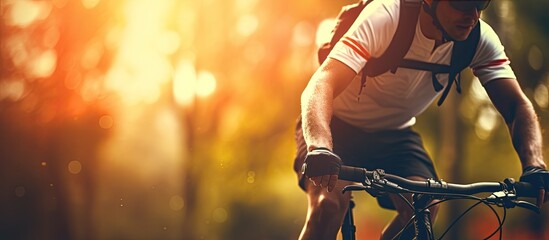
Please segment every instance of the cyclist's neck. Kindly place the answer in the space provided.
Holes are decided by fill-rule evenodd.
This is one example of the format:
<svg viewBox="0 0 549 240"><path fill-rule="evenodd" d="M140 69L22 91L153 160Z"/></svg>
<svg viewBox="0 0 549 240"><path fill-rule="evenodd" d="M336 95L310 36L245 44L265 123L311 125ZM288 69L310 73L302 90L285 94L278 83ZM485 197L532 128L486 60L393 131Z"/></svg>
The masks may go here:
<svg viewBox="0 0 549 240"><path fill-rule="evenodd" d="M431 15L422 10L420 13L419 24L423 35L427 38L435 41L432 51L435 51L436 48L444 43L444 40L443 35L441 31L435 24Z"/></svg>
<svg viewBox="0 0 549 240"><path fill-rule="evenodd" d="M424 36L430 39L437 41L437 40L441 42L443 39L443 35L441 31L436 26L433 19L428 13L423 10L420 13L420 17L419 22L421 30Z"/></svg>

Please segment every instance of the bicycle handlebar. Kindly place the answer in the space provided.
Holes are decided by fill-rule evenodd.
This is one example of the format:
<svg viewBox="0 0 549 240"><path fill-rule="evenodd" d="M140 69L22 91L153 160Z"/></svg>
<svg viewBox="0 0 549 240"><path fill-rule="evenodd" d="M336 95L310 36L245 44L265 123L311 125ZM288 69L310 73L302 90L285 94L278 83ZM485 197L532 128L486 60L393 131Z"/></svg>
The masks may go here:
<svg viewBox="0 0 549 240"><path fill-rule="evenodd" d="M534 198L538 197L538 189L534 187L529 183L523 182L515 182L512 180L506 180L506 182L481 182L469 184L463 184L447 183L441 180L432 180L416 181L390 174L385 173L381 170L368 171L367 169L347 166L342 166L339 175L339 179L363 183L368 183L373 180L375 184L391 188L396 191L405 192L419 192L431 194L460 194L469 195L481 193L491 193L504 190L515 189L517 197L530 197Z"/></svg>

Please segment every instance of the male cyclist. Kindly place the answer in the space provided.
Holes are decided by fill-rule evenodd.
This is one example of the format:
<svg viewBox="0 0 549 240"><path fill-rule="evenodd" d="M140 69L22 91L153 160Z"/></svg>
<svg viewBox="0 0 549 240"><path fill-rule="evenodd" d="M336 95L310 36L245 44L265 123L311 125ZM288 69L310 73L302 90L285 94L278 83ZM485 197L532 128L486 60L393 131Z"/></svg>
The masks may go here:
<svg viewBox="0 0 549 240"><path fill-rule="evenodd" d="M340 164L364 167L371 169L381 168L387 172L411 179L418 180L437 177L433 163L425 150L420 136L411 128L415 122L415 117L425 110L440 93L433 89L430 72L400 68L394 73L388 72L376 77L368 77L366 84L362 86L359 73L369 59L380 56L387 48L396 30L399 14L400 0L378 0L371 3L363 10L356 22L328 56L311 78L301 97L302 123L298 125L296 133L298 151L294 167L298 173L301 187L307 192L309 202L307 219L299 239L335 239L349 202L350 195L341 193L342 187L350 183L338 179ZM470 66L487 92L492 102L506 122L516 151L522 164L523 174L522 181L531 181L541 188L547 188L546 166L542 154L542 138L538 121L532 105L520 88L498 36L488 24L479 19L481 12L488 6L490 1L444 0L424 0L413 42L405 57L434 63L449 64L454 41L466 40L476 24L480 24L480 38L477 49ZM390 195L390 201L399 213L383 231L381 239L391 239L402 229L412 214L402 200ZM448 82L448 74L440 74L437 79L445 86ZM303 175L300 170L303 162L307 162L307 175ZM433 218L436 213L435 207L432 211Z"/></svg>

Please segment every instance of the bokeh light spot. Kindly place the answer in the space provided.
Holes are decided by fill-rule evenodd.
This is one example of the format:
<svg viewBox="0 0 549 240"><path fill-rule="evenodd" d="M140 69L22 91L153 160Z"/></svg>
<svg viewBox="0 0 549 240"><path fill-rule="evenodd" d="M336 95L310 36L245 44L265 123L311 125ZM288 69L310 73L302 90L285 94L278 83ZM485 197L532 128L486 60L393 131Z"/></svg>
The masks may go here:
<svg viewBox="0 0 549 240"><path fill-rule="evenodd" d="M210 95L215 91L217 82L215 76L211 72L203 71L198 74L197 83L196 94L201 97L205 97Z"/></svg>
<svg viewBox="0 0 549 240"><path fill-rule="evenodd" d="M212 214L212 217L215 222L220 223L226 222L228 218L228 214L226 210L223 208L218 208L214 210Z"/></svg>
<svg viewBox="0 0 549 240"><path fill-rule="evenodd" d="M27 39L24 35L20 34L15 34L9 37L8 37L4 40L5 48L9 51L9 55L14 66L20 67L24 67L24 64L26 64L30 55L28 50L24 43Z"/></svg>
<svg viewBox="0 0 549 240"><path fill-rule="evenodd" d="M182 197L177 195L170 197L169 205L170 207L173 211L179 211L183 209L184 205L184 201Z"/></svg>
<svg viewBox="0 0 549 240"><path fill-rule="evenodd" d="M82 166L80 162L78 161L70 161L68 165L68 171L72 174L77 174L81 172L82 168Z"/></svg>
<svg viewBox="0 0 549 240"><path fill-rule="evenodd" d="M480 110L479 115L477 121L475 125L475 132L477 136L481 139L485 140L489 138L493 130L497 127L499 116L496 110L492 107L485 107Z"/></svg>
<svg viewBox="0 0 549 240"><path fill-rule="evenodd" d="M189 105L193 100L196 89L197 76L196 71L194 65L191 61L182 61L176 69L174 79L173 88L173 92L175 100L178 104L183 105Z"/></svg>
<svg viewBox="0 0 549 240"><path fill-rule="evenodd" d="M256 16L252 15L245 15L240 17L236 26L237 27L236 31L243 37L247 37L253 34L256 30L258 28L259 22Z"/></svg>
<svg viewBox="0 0 549 240"><path fill-rule="evenodd" d="M484 88L481 84L478 78L474 77L471 86L471 95L470 95L473 101L480 103L489 101L489 97L486 92Z"/></svg>
<svg viewBox="0 0 549 240"><path fill-rule="evenodd" d="M533 70L539 70L542 68L543 64L543 54L538 46L534 45L530 48L530 49L528 53L528 61Z"/></svg>
<svg viewBox="0 0 549 240"><path fill-rule="evenodd" d="M99 126L104 129L109 129L113 127L114 123L113 117L109 115L104 115L100 117L99 122Z"/></svg>
<svg viewBox="0 0 549 240"><path fill-rule="evenodd" d="M255 182L255 177L256 175L254 171L249 171L247 175L247 183L251 184Z"/></svg>
<svg viewBox="0 0 549 240"><path fill-rule="evenodd" d="M5 99L9 99L13 101L17 101L21 99L23 96L25 89L25 83L21 80L13 80L9 81L0 81L0 100Z"/></svg>
<svg viewBox="0 0 549 240"><path fill-rule="evenodd" d="M31 24L37 19L40 14L41 9L41 4L34 1L13 1L11 10L8 15L6 21L10 25L12 25L21 27L25 27Z"/></svg>
<svg viewBox="0 0 549 240"><path fill-rule="evenodd" d="M94 8L99 4L100 0L81 0L82 4L85 8L90 9Z"/></svg>
<svg viewBox="0 0 549 240"><path fill-rule="evenodd" d="M546 85L544 84L539 84L536 88L534 92L534 99L536 103L536 104L542 108L548 108L549 106L549 91Z"/></svg>
<svg viewBox="0 0 549 240"><path fill-rule="evenodd" d="M292 42L297 45L302 47L306 47L311 45L314 38L315 32L314 26L313 25L305 21L299 22L301 23L296 24L293 30L293 35Z"/></svg>
<svg viewBox="0 0 549 240"><path fill-rule="evenodd" d="M31 77L41 78L45 78L51 76L56 68L57 60L57 55L54 50L50 49L42 52L33 57L28 66Z"/></svg>

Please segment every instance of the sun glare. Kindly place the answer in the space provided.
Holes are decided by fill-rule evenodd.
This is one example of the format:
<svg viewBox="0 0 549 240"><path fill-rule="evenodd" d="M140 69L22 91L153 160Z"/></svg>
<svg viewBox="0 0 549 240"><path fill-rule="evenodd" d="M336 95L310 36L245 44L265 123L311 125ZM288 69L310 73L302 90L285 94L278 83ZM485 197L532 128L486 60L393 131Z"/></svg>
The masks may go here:
<svg viewBox="0 0 549 240"><path fill-rule="evenodd" d="M183 106L188 105L192 103L197 86L197 74L193 63L189 61L182 61L176 69L174 76L173 89L173 93L175 100L178 104Z"/></svg>
<svg viewBox="0 0 549 240"><path fill-rule="evenodd" d="M335 25L335 19L330 18L322 21L319 25L316 34L316 43L317 47L324 43L329 41L331 37L332 33L331 32Z"/></svg>
<svg viewBox="0 0 549 240"><path fill-rule="evenodd" d="M216 79L213 73L205 71L203 71L198 74L197 82L196 86L197 86L196 90L196 94L201 97L206 97L210 95L215 91L216 87Z"/></svg>
<svg viewBox="0 0 549 240"><path fill-rule="evenodd" d="M55 71L57 63L57 52L52 49L36 53L34 56L31 56L32 60L28 63L28 71L31 76L29 77L44 78L49 77Z"/></svg>
<svg viewBox="0 0 549 240"><path fill-rule="evenodd" d="M172 80L173 70L170 55L175 53L180 47L180 38L177 33L166 28L166 16L173 1L142 1L128 1L123 12L127 23L122 28L114 27L106 39L107 43L118 42L117 51L111 68L105 77L106 87L119 95L125 104L132 105L143 103L152 104L159 100L163 94L162 89ZM97 64L97 57L102 54L102 49L92 43L88 46L85 56L82 60L82 66L92 66Z"/></svg>
<svg viewBox="0 0 549 240"><path fill-rule="evenodd" d="M6 24L21 27L25 27L31 24L35 21L40 19L44 19L49 13L51 6L47 2L33 1L8 1L4 4L11 5L6 18Z"/></svg>

